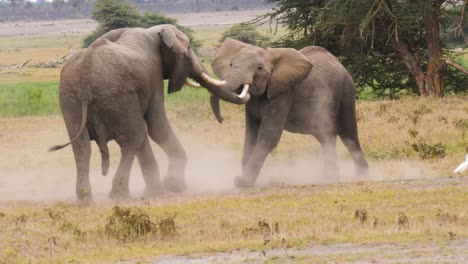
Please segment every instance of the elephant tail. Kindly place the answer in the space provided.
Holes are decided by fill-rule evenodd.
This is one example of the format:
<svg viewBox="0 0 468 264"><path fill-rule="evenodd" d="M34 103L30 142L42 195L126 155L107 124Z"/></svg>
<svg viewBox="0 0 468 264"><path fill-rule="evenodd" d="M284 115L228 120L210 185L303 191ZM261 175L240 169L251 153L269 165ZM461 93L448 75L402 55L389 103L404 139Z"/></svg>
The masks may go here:
<svg viewBox="0 0 468 264"><path fill-rule="evenodd" d="M69 142L65 144L61 145L56 145L51 147L48 151L51 152L59 150L71 144L80 137L83 132L86 125L88 110L88 102L86 101L82 101L81 104L81 116L82 118L80 127L78 132L73 139Z"/></svg>

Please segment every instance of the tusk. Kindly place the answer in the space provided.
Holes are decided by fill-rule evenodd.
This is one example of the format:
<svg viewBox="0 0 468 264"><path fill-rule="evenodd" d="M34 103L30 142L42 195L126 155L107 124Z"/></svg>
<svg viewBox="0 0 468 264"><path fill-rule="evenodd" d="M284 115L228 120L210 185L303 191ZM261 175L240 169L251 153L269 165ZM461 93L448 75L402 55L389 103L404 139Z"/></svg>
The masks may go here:
<svg viewBox="0 0 468 264"><path fill-rule="evenodd" d="M201 85L200 84L189 79L186 79L184 83L185 85L196 88L201 88Z"/></svg>
<svg viewBox="0 0 468 264"><path fill-rule="evenodd" d="M220 80L215 79L208 75L207 73L203 72L201 74L201 78L205 81L212 84L217 86L221 86L226 84L226 81Z"/></svg>
<svg viewBox="0 0 468 264"><path fill-rule="evenodd" d="M250 84L245 84L241 93L238 97L238 98L243 99L244 99L247 94L250 87Z"/></svg>

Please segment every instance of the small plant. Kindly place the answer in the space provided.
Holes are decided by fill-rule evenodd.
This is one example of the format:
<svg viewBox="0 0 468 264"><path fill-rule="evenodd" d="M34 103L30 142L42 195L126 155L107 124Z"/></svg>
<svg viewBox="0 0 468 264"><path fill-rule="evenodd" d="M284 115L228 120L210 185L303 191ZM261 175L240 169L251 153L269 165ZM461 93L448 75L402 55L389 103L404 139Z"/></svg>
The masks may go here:
<svg viewBox="0 0 468 264"><path fill-rule="evenodd" d="M14 218L14 221L17 227L18 228L19 228L27 223L27 221L29 217L23 214L20 215Z"/></svg>
<svg viewBox="0 0 468 264"><path fill-rule="evenodd" d="M355 213L354 214L354 219L360 221L361 225L362 224L366 222L368 218L368 214L366 210L362 209L356 209Z"/></svg>
<svg viewBox="0 0 468 264"><path fill-rule="evenodd" d="M177 228L175 223L175 219L177 214L171 214L173 215L168 215L164 218L160 218L157 222L160 237L164 239L171 238L173 238L177 233Z"/></svg>
<svg viewBox="0 0 468 264"><path fill-rule="evenodd" d="M453 121L455 128L461 131L462 139L466 138L465 137L465 134L468 130L468 119L457 119Z"/></svg>
<svg viewBox="0 0 468 264"><path fill-rule="evenodd" d="M409 129L411 130L408 130L408 135L409 133L410 137L415 138L417 137L419 133L417 133L419 132L413 129Z"/></svg>
<svg viewBox="0 0 468 264"><path fill-rule="evenodd" d="M157 225L151 221L149 215L145 212L138 208L122 208L116 205L113 209L113 214L107 218L107 223L105 227L105 231L107 235L114 237L122 241L126 241L131 240L138 239L144 236L151 235L155 235L157 231Z"/></svg>
<svg viewBox="0 0 468 264"><path fill-rule="evenodd" d="M402 212L400 211L398 215L398 221L399 231L402 228L409 229L409 220L407 216Z"/></svg>
<svg viewBox="0 0 468 264"><path fill-rule="evenodd" d="M64 211L57 208L46 208L45 211L53 222L55 223L59 221L64 219L64 215L65 213Z"/></svg>
<svg viewBox="0 0 468 264"><path fill-rule="evenodd" d="M432 144L426 143L424 139L420 139L419 141L411 144L411 147L417 152L421 159L425 160L428 159L442 158L446 156L446 147L444 144L440 143Z"/></svg>
<svg viewBox="0 0 468 264"><path fill-rule="evenodd" d="M447 212L445 213L441 211L443 210L438 209L438 214L437 212L436 216L441 224L445 224L456 223L458 220L458 216L454 214L451 214Z"/></svg>

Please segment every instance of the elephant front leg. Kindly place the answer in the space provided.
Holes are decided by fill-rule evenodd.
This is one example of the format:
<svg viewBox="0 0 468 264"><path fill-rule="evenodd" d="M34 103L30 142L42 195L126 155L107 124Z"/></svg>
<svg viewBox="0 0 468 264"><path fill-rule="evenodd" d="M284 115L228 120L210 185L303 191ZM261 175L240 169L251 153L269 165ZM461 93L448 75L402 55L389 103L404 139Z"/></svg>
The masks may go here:
<svg viewBox="0 0 468 264"><path fill-rule="evenodd" d="M268 154L276 147L281 137L287 118L290 107L290 97L280 97L270 100L261 110L261 116L262 120L259 126L257 134L255 131L249 131L253 134L246 134L246 142L249 142L253 139L247 138L256 134L256 139L250 155L248 157L248 149L249 145L246 145L244 150L243 169L243 175L235 178L235 183L236 187L243 188L250 187L254 185Z"/></svg>
<svg viewBox="0 0 468 264"><path fill-rule="evenodd" d="M249 107L247 104L246 109L246 116L245 133L244 146L242 158L242 167L245 167L247 163L251 156L257 141L258 133L260 125L260 121L255 119L249 112Z"/></svg>

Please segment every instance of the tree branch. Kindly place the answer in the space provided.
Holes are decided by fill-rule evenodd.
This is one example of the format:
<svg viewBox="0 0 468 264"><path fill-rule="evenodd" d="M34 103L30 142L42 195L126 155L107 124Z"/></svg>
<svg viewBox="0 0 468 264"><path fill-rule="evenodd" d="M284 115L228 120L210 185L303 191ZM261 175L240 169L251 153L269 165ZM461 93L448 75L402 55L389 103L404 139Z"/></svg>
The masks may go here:
<svg viewBox="0 0 468 264"><path fill-rule="evenodd" d="M468 75L468 70L464 68L464 67L457 63L449 59L444 59L444 60L446 64L451 66L457 69L461 72L465 74L466 75Z"/></svg>

